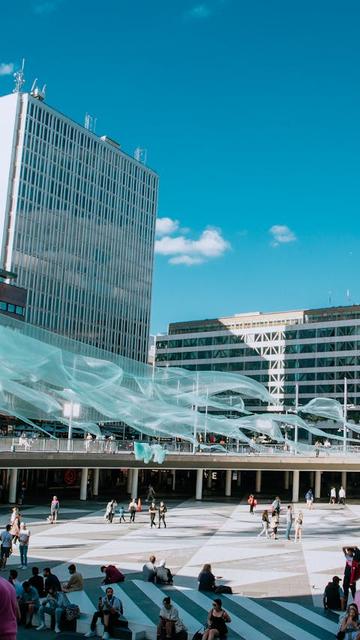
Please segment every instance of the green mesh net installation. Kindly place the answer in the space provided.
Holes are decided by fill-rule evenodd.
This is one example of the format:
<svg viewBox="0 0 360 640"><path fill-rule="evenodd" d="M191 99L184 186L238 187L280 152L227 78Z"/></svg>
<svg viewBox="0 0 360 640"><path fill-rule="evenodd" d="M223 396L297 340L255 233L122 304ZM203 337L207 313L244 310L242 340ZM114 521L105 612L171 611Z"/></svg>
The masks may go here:
<svg viewBox="0 0 360 640"><path fill-rule="evenodd" d="M263 385L245 376L219 371L205 371L197 372L168 367L164 368L154 367L66 338L4 315L0 315L0 413L15 417L41 431L38 421L70 423L64 408L69 404L79 406L79 415L71 417L73 428L101 436L101 425L108 423L121 422L143 434L155 437L176 437L196 443L200 434L217 434L254 447L253 433L264 435L279 443L288 440L288 434L302 428L319 437L342 441L344 434L328 433L296 414L284 415L274 412L250 414L245 408L244 400L253 399L262 401L266 406L275 404L275 400ZM325 398L316 398L298 409L303 414L324 417L340 423L346 429L342 406L337 401ZM312 446L299 442L298 449L307 449ZM350 429L358 434L359 428L351 423Z"/></svg>

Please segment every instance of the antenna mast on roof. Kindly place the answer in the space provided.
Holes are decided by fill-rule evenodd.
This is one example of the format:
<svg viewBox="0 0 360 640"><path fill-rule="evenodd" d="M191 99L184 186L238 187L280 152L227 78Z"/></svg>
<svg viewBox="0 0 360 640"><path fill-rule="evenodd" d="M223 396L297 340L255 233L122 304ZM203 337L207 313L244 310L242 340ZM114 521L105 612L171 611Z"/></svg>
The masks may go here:
<svg viewBox="0 0 360 640"><path fill-rule="evenodd" d="M13 74L15 86L14 85L13 93L20 93L24 84L25 84L24 68L25 64L25 59L22 59L22 65L20 70L18 70Z"/></svg>
<svg viewBox="0 0 360 640"><path fill-rule="evenodd" d="M84 123L84 127L88 130L94 133L95 133L96 127L97 118L95 118L88 113L86 113L85 116Z"/></svg>
<svg viewBox="0 0 360 640"><path fill-rule="evenodd" d="M137 147L134 152L134 158L139 162L145 165L147 161L147 149L143 149L139 147Z"/></svg>

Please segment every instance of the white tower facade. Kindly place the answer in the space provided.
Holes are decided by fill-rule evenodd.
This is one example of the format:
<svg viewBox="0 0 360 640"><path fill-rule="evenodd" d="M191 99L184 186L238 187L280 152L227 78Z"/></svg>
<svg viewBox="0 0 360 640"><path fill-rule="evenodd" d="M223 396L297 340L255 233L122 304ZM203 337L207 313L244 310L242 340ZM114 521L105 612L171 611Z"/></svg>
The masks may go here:
<svg viewBox="0 0 360 640"><path fill-rule="evenodd" d="M15 93L0 98L0 265L18 274L17 284L28 289L27 321L55 332L140 361L147 360L152 284L155 225L158 195L158 177L156 173L120 150L118 145L106 137L101 138L29 94Z"/></svg>

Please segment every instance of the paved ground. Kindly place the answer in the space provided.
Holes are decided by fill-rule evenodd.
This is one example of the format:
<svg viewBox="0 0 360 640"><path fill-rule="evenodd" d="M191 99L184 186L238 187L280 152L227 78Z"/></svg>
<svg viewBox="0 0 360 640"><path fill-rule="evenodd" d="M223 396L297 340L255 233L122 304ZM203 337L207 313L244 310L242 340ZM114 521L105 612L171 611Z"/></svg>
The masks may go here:
<svg viewBox="0 0 360 640"><path fill-rule="evenodd" d="M71 503L62 507L58 524L51 527L45 520L49 509L35 506L23 507L23 516L32 532L29 554L29 570L19 571L21 579L28 578L32 566L51 566L61 580L67 579L67 563L74 561L86 580L86 591L91 602L96 603L100 592L100 564L114 562L128 575L120 594L122 598L138 605L150 624L155 622L162 595L159 590L149 591L146 584L141 582L141 567L152 552L160 559L164 558L175 574L175 587L172 591L174 600L196 621L202 623L206 618L206 609L212 603L199 597L196 578L203 564L210 561L215 575L224 577L219 582L229 584L235 594L233 598L226 598L226 606L236 619L231 626L236 635L247 640L263 640L268 637L276 640L322 638L332 638L335 624L330 618L324 623L315 617L311 622L311 611L317 616L323 613L313 608L320 606L324 586L333 575L342 575L344 562L341 549L344 544L359 544L360 505L348 505L343 507L320 504L311 512L301 506L304 516L303 543L288 542L284 539L285 515L282 515L278 541L257 537L263 504L254 515L249 514L247 506L233 503L185 501L168 505L167 529L150 529L147 513L137 514L136 524L105 524L103 519L104 507L101 503ZM255 621L256 635L238 625L251 616ZM22 640L39 637L39 633L21 631L18 636ZM5 525L9 512L3 507L0 511L0 524ZM19 562L17 549L8 566L16 567ZM266 630L259 624L266 619ZM53 634L49 632L44 635L50 640ZM310 622L314 628L306 630Z"/></svg>

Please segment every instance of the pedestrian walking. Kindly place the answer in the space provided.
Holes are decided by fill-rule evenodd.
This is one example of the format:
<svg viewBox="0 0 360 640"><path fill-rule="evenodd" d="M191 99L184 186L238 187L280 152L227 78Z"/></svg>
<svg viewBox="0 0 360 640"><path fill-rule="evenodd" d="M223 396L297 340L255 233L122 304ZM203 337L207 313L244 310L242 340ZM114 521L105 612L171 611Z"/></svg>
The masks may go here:
<svg viewBox="0 0 360 640"><path fill-rule="evenodd" d="M281 506L281 502L279 496L278 497L277 495L272 504L272 510L275 511L276 511L277 515L280 516Z"/></svg>
<svg viewBox="0 0 360 640"><path fill-rule="evenodd" d="M290 535L293 522L293 513L292 506L288 504L286 515L286 539L290 541Z"/></svg>
<svg viewBox="0 0 360 640"><path fill-rule="evenodd" d="M345 505L346 494L345 490L343 486L341 486L339 490L339 504Z"/></svg>
<svg viewBox="0 0 360 640"><path fill-rule="evenodd" d="M57 496L53 496L50 506L50 515L49 520L51 524L55 524L57 522L59 510L60 505Z"/></svg>
<svg viewBox="0 0 360 640"><path fill-rule="evenodd" d="M135 498L132 498L131 503L130 501L128 509L130 513L130 523L135 522L135 516L137 509L137 504Z"/></svg>
<svg viewBox="0 0 360 640"><path fill-rule="evenodd" d="M108 523L112 523L114 517L117 504L117 503L114 498L112 500L108 502L105 513L105 519Z"/></svg>
<svg viewBox="0 0 360 640"><path fill-rule="evenodd" d="M10 532L13 538L13 543L16 544L19 538L20 530L20 521L21 517L19 512L16 512L12 520L11 524L11 528Z"/></svg>
<svg viewBox="0 0 360 640"><path fill-rule="evenodd" d="M313 509L314 497L314 495L312 490L311 488L306 492L305 497L305 499L307 507L309 510Z"/></svg>
<svg viewBox="0 0 360 640"><path fill-rule="evenodd" d="M274 540L278 539L277 535L279 523L279 514L274 510L271 515L270 526L271 532L271 536Z"/></svg>
<svg viewBox="0 0 360 640"><path fill-rule="evenodd" d="M165 501L161 501L159 506L158 513L159 520L158 527L159 529L161 526L161 521L163 524L165 529L166 527L166 518L167 508L165 503L163 502Z"/></svg>
<svg viewBox="0 0 360 640"><path fill-rule="evenodd" d="M0 537L1 548L0 557L0 570L5 569L7 561L12 551L12 544L13 538L10 532L11 526L10 524L7 524L5 530L1 532Z"/></svg>
<svg viewBox="0 0 360 640"><path fill-rule="evenodd" d="M330 504L336 504L337 500L337 492L335 487L332 487L330 491Z"/></svg>
<svg viewBox="0 0 360 640"><path fill-rule="evenodd" d="M19 493L18 498L18 504L21 505L24 503L25 496L26 490L26 486L25 482L22 482Z"/></svg>
<svg viewBox="0 0 360 640"><path fill-rule="evenodd" d="M146 502L152 501L154 500L156 496L155 491L152 485L150 484L149 483L147 497Z"/></svg>
<svg viewBox="0 0 360 640"><path fill-rule="evenodd" d="M343 585L345 608L347 605L348 595L350 590L352 594L353 598L355 598L356 588L356 581L359 576L359 570L360 550L356 547L343 547L343 551L345 558L345 565L344 572Z"/></svg>
<svg viewBox="0 0 360 640"><path fill-rule="evenodd" d="M258 537L261 537L264 533L267 539L268 537L269 539L269 528L270 524L268 510L264 510L261 520L262 525L262 529L258 535Z"/></svg>
<svg viewBox="0 0 360 640"><path fill-rule="evenodd" d="M125 510L123 506L121 506L123 505L119 506L119 512L118 510L119 518L119 523L124 522L126 522L125 517Z"/></svg>
<svg viewBox="0 0 360 640"><path fill-rule="evenodd" d="M299 541L300 542L302 538L303 518L303 513L300 511L297 516L295 520L295 535L294 540L295 542Z"/></svg>
<svg viewBox="0 0 360 640"><path fill-rule="evenodd" d="M257 501L254 495L252 494L250 494L248 498L249 511L253 516L254 514L254 509L255 509L257 505Z"/></svg>
<svg viewBox="0 0 360 640"><path fill-rule="evenodd" d="M150 522L151 529L154 526L156 526L155 520L157 512L157 508L155 503L153 502L152 502L149 508Z"/></svg>
<svg viewBox="0 0 360 640"><path fill-rule="evenodd" d="M20 566L21 569L27 569L27 560L28 550L30 535L30 531L27 527L25 522L22 522L20 526L19 539L19 545L21 565Z"/></svg>

